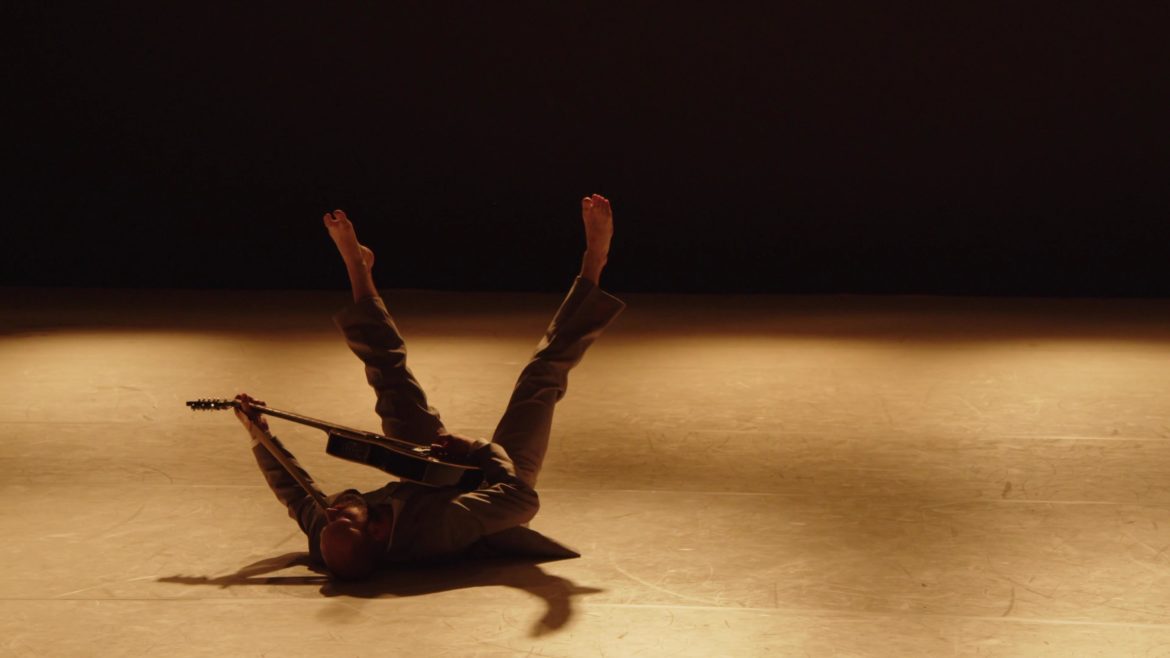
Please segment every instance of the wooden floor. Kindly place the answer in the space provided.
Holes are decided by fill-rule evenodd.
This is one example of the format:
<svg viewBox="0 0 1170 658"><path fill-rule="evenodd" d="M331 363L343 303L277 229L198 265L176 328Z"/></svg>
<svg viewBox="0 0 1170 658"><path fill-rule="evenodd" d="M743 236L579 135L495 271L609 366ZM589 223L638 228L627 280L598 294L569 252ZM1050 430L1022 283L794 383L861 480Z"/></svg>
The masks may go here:
<svg viewBox="0 0 1170 658"><path fill-rule="evenodd" d="M581 559L538 564L482 561L390 572L362 586L335 586L304 565L305 540L263 483L238 423L227 413L190 413L184 400L248 392L276 406L358 427L378 427L360 365L340 341L328 315L345 301L342 293L209 293L0 289L0 536L0 656L455 656L1170 656L1170 301L625 296L631 307L587 355L560 407L541 484L543 507L533 526L581 550ZM556 296L395 292L387 295L412 350L411 363L452 430L489 435L518 372L559 300ZM380 472L326 456L320 432L273 420L274 429L327 489L379 487Z"/></svg>

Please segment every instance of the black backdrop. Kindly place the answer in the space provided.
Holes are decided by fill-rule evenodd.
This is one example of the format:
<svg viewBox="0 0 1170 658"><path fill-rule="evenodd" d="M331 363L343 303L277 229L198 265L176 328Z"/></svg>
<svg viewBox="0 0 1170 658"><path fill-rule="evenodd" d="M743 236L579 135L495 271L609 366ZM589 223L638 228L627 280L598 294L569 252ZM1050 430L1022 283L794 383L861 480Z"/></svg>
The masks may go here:
<svg viewBox="0 0 1170 658"><path fill-rule="evenodd" d="M6 4L8 216L4 221L0 283L24 285L281 288L336 287L345 280L318 221L325 208L346 207L379 257L379 283L401 288L557 290L574 271L580 246L577 199L589 191L610 196L618 214L618 238L606 283L618 290L1127 295L1170 294L1170 140L1167 132L1170 12L1151 3L925 3L912 9L879 2L778 2L764 12L720 4L545 2L320 2L114 5Z"/></svg>

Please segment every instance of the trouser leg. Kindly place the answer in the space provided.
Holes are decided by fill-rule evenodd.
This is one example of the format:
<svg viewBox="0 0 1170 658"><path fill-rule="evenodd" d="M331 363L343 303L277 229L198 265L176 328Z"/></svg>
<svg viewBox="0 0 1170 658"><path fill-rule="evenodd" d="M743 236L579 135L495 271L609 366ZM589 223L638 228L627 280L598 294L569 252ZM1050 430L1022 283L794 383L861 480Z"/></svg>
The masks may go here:
<svg viewBox="0 0 1170 658"><path fill-rule="evenodd" d="M534 487L547 450L555 405L566 394L569 371L582 359L587 349L626 305L585 279L577 278L549 326L534 355L521 373L505 412L493 436L493 441L503 446L515 464L518 476L527 484Z"/></svg>
<svg viewBox="0 0 1170 658"><path fill-rule="evenodd" d="M377 398L375 410L382 419L383 434L423 445L429 445L441 434L446 432L438 412L429 405L423 389L406 364L406 346L381 297L367 297L345 308L334 317L335 323L342 332L349 347L364 364L367 381L375 391Z"/></svg>

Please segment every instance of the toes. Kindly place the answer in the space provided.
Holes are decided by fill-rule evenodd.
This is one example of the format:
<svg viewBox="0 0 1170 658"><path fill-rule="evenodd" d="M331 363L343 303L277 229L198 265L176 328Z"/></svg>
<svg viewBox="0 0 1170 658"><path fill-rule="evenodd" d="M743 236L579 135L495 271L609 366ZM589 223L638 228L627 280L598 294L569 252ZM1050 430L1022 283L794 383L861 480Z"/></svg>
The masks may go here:
<svg viewBox="0 0 1170 658"><path fill-rule="evenodd" d="M607 198L598 194L593 194L591 198L593 208L605 215L610 214L610 204Z"/></svg>
<svg viewBox="0 0 1170 658"><path fill-rule="evenodd" d="M343 222L348 220L347 216L344 211L340 209L335 209L334 214L338 220Z"/></svg>

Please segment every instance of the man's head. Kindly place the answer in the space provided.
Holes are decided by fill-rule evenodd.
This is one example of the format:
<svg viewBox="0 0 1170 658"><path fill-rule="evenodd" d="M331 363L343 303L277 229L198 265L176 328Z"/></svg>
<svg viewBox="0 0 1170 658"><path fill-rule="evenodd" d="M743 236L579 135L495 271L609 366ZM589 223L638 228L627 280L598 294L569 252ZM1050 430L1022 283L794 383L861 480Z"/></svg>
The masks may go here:
<svg viewBox="0 0 1170 658"><path fill-rule="evenodd" d="M320 533L320 550L327 567L332 574L344 580L358 580L366 577L377 567L380 555L384 552L388 543L392 518L388 511L369 507L357 492L347 492L340 495L326 511L327 524Z"/></svg>

